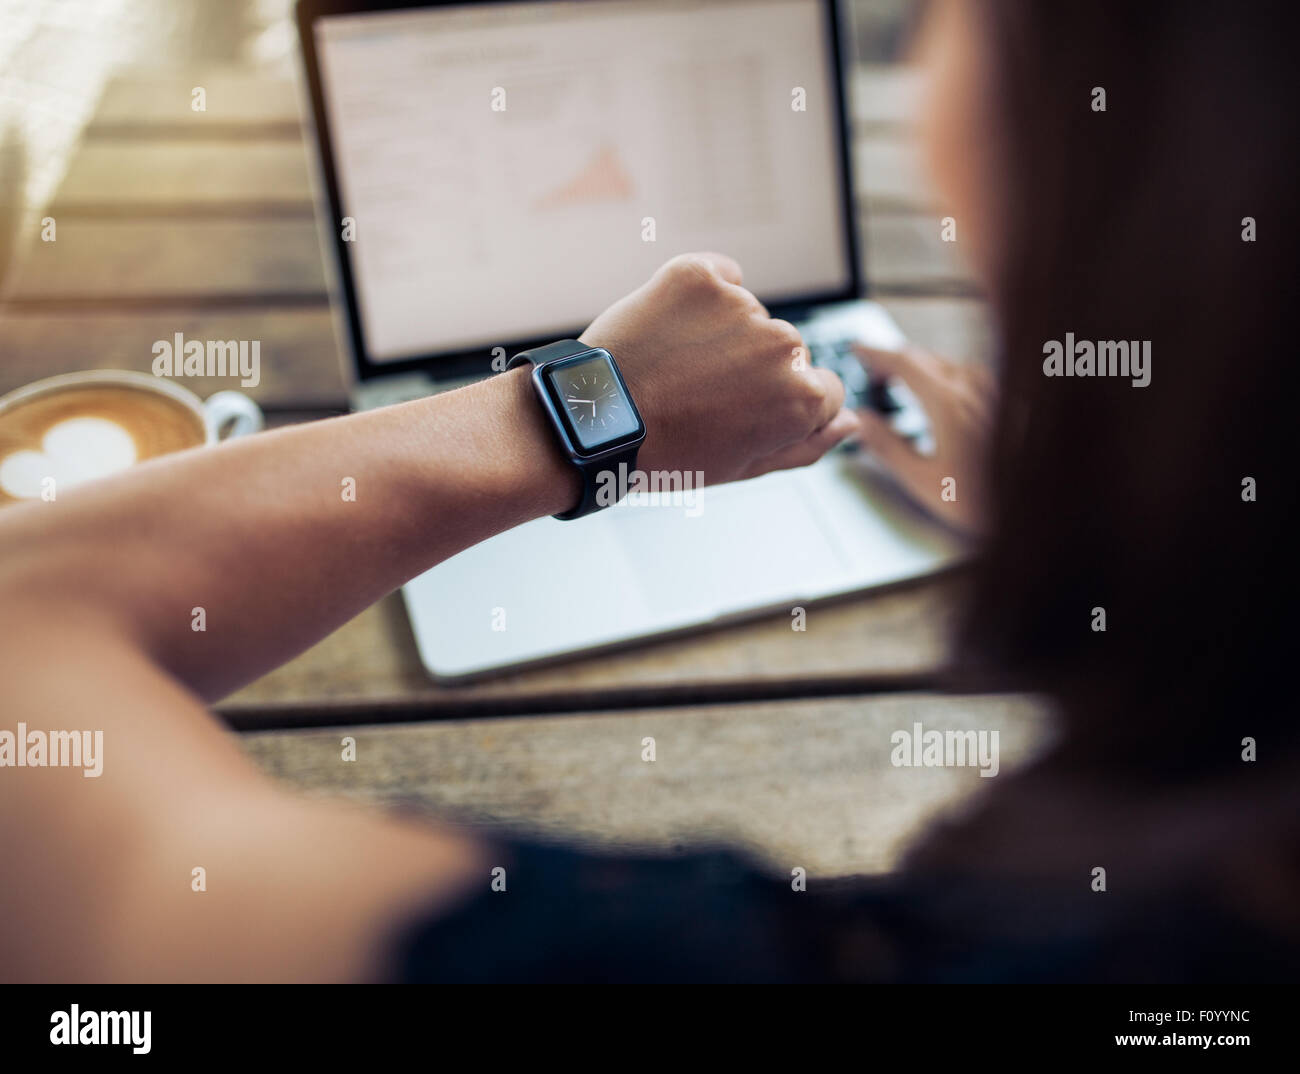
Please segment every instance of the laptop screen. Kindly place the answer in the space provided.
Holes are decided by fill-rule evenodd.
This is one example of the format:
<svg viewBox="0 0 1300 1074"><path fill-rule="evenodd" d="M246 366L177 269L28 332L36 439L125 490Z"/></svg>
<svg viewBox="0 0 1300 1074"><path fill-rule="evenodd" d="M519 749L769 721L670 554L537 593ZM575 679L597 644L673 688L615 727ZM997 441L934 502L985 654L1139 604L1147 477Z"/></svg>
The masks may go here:
<svg viewBox="0 0 1300 1074"><path fill-rule="evenodd" d="M854 278L841 162L830 6L816 0L585 0L580 2L455 5L320 16L312 24L346 254L349 260L366 360L381 363L543 337L584 325L608 304L643 283L662 262L680 252L715 249L738 259L748 287L769 303L846 294Z"/></svg>

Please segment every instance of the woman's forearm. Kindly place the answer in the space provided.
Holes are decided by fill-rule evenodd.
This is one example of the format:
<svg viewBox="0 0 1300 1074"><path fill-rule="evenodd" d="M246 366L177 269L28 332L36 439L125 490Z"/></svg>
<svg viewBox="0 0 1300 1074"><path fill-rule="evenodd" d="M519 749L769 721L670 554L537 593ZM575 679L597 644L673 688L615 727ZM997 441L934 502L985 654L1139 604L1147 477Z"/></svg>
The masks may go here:
<svg viewBox="0 0 1300 1074"><path fill-rule="evenodd" d="M133 638L153 659L205 697L218 697L290 658L419 572L485 538L536 517L564 510L576 500L580 488L547 429L525 370L513 370L459 391L375 411L291 428L150 462L111 480L44 502L7 509L0 518L0 594L9 610L52 617L88 610Z"/></svg>

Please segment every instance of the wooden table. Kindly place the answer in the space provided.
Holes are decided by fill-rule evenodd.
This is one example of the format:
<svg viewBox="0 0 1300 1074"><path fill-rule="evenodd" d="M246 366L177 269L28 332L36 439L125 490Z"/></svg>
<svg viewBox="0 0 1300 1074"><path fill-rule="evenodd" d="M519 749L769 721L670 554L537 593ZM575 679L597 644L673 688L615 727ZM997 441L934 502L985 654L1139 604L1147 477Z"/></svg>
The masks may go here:
<svg viewBox="0 0 1300 1074"><path fill-rule="evenodd" d="M773 828L738 833L767 847L807 847L806 858L838 869L886 867L900 839L929 808L971 781L937 777L892 800L870 835L842 828L863 823L871 772L881 770L873 734L903 710L928 712L927 720L964 720L972 711L1013 741L1040 723L1036 707L1022 699L879 696L953 686L942 671L946 630L964 579L958 573L809 609L806 633L794 633L783 616L455 687L434 685L423 673L398 596L381 601L300 657L226 700L218 709L234 728L247 732L250 751L289 779L383 797L395 788L431 803L473 807L501 822L524 817L610 836L666 838L712 802L752 819L769 815L757 802L771 798ZM53 373L96 367L149 370L154 339L260 339L263 379L253 393L274 423L308 420L346 407L309 190L296 90L289 82L239 70L129 71L110 85L48 213L57 221L57 242L35 244L10 278L0 310L0 392ZM872 289L913 339L938 351L979 360L989 353L987 318L953 245L940 241L942 207L924 182L911 132L917 81L904 68L859 69L853 79L859 210L865 214L865 260ZM630 776L642 724L670 727L690 765ZM327 760L338 734L287 729L377 724L366 731L379 759L338 773ZM816 838L780 819L791 798L803 796L823 814ZM637 814L635 786L676 805L626 828L618 818ZM805 732L860 742L843 753L809 747ZM710 761L713 735L737 736L739 755ZM189 110L194 85L207 89L207 112ZM562 771L582 793L547 790ZM229 383L190 383L204 395Z"/></svg>

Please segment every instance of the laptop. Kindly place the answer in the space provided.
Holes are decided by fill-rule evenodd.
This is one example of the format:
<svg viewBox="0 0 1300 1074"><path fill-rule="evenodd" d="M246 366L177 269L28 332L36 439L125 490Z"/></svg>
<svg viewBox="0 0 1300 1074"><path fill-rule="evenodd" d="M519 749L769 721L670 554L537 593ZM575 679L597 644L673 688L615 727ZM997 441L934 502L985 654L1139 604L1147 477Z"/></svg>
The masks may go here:
<svg viewBox="0 0 1300 1074"><path fill-rule="evenodd" d="M813 359L842 373L851 400L889 413L897 429L925 442L925 415L904 388L869 383L847 344L899 345L903 336L882 308L864 298L843 77L841 10L832 0L587 0L582 2L414 3L397 0L299 0L297 16L319 164L317 202L352 407L368 409L459 387L503 369L503 359L531 346L577 335L597 314L681 251L718 250L739 260L748 286L773 312L799 326ZM962 556L961 539L916 508L864 454L839 450L811 467L687 493L634 492L624 503L575 521L535 520L460 553L404 586L403 595L422 662L436 680L458 681L767 614L797 615L811 603L927 575ZM536 569L543 563L570 564L598 583L603 600L576 601L569 571Z"/></svg>

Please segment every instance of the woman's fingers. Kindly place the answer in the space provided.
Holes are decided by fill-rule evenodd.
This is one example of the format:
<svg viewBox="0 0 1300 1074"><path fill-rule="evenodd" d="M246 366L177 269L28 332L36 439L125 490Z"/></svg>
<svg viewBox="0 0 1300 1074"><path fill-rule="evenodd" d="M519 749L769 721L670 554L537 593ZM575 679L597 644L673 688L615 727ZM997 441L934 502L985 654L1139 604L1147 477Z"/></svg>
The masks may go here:
<svg viewBox="0 0 1300 1074"><path fill-rule="evenodd" d="M827 369L814 368L808 372L813 380L820 385L822 392L819 409L816 420L816 432L820 432L844 414L843 406L845 399L845 387L838 375Z"/></svg>
<svg viewBox="0 0 1300 1074"><path fill-rule="evenodd" d="M895 378L911 390L927 414L934 452L923 456L908 439L896 433L887 419L873 409L860 412L861 442L895 476L904 489L935 514L964 529L979 532L987 511L983 466L995 378L980 366L951 363L917 347L906 346L895 351L858 345L854 349L871 377L889 380Z"/></svg>
<svg viewBox="0 0 1300 1074"><path fill-rule="evenodd" d="M702 268L706 266L727 282L739 286L743 286L743 273L740 265L735 259L725 254L712 251L706 251L696 254L687 256L697 260Z"/></svg>
<svg viewBox="0 0 1300 1074"><path fill-rule="evenodd" d="M859 431L860 417L849 409L840 409L831 420L803 440L787 446L753 463L743 476L747 479L777 470L803 467L815 462L847 437Z"/></svg>
<svg viewBox="0 0 1300 1074"><path fill-rule="evenodd" d="M913 392L931 418L950 390L947 363L926 351L909 345L897 350L892 350L870 347L860 343L853 343L853 350L870 376L883 379L898 378Z"/></svg>
<svg viewBox="0 0 1300 1074"><path fill-rule="evenodd" d="M934 473L934 460L919 453L910 441L893 430L881 416L870 410L863 410L858 413L860 442L886 466L911 494L927 505L936 502L940 492Z"/></svg>

